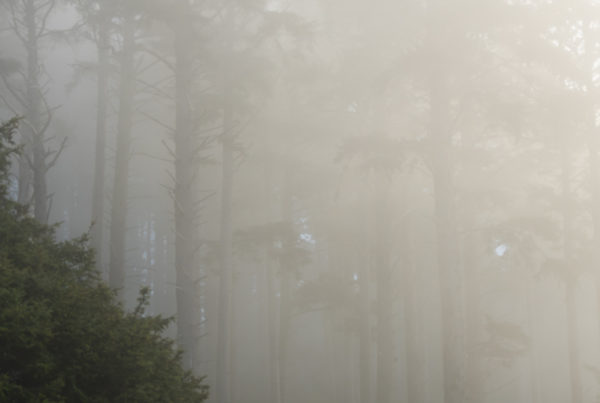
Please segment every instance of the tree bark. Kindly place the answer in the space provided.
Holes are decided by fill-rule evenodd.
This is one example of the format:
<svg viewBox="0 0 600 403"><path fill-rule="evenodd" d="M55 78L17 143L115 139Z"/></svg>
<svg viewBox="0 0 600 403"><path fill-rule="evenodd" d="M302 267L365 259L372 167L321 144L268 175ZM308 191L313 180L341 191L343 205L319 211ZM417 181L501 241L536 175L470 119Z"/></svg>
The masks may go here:
<svg viewBox="0 0 600 403"><path fill-rule="evenodd" d="M103 244L104 214L105 188L105 160L106 138L106 130L108 98L107 97L109 72L109 33L105 23L100 23L98 27L97 49L98 65L97 86L96 135L94 176L92 202L92 219L93 225L91 231L91 244L96 253L96 262L99 268L104 272L102 248Z"/></svg>
<svg viewBox="0 0 600 403"><path fill-rule="evenodd" d="M403 244L406 246L401 250L405 257L403 260L405 267L403 271L403 281L402 288L403 292L404 314L404 331L406 339L406 396L409 402L417 402L422 401L422 397L420 393L421 360L420 355L421 346L419 342L419 322L421 319L419 315L418 307L415 290L418 286L416 279L416 250L413 232L412 217L407 217L408 223L403 226Z"/></svg>
<svg viewBox="0 0 600 403"><path fill-rule="evenodd" d="M368 260L366 256L361 256L361 263L359 271L359 296L360 300L359 325L359 351L360 403L371 403L371 392L370 388L371 382L371 330L370 309L371 305L370 288L370 277ZM360 242L368 243L366 238Z"/></svg>
<svg viewBox="0 0 600 403"><path fill-rule="evenodd" d="M591 113L589 133L587 137L587 141L589 164L589 168L591 187L591 213L593 226L592 245L591 244L592 255L591 270L595 277L596 303L597 316L600 324L600 161L598 154L600 149L599 144L600 129L596 126L594 113Z"/></svg>
<svg viewBox="0 0 600 403"><path fill-rule="evenodd" d="M279 318L278 347L278 363L279 403L285 403L286 399L286 389L287 351L290 320L290 312L291 274L294 269L294 262L288 258L292 253L293 239L283 239L282 246L282 253L283 257L280 261L280 295ZM292 174L291 167L286 166L283 176L281 207L282 217L282 221L288 225L293 231L292 202Z"/></svg>
<svg viewBox="0 0 600 403"><path fill-rule="evenodd" d="M188 45L193 41L191 14L187 2L183 2L186 6L175 26L175 51L176 111L175 134L175 173L174 196L175 231L175 261L176 283L177 323L177 337L179 346L183 351L183 364L188 369L194 369L195 365L197 339L196 334L197 324L195 319L196 295L195 281L197 277L194 272L196 265L195 253L196 247L196 213L194 207L194 199L193 188L195 163L194 162L194 152L195 146L192 110L190 102L193 77L193 62Z"/></svg>
<svg viewBox="0 0 600 403"><path fill-rule="evenodd" d="M221 214L220 221L221 225L220 246L220 280L218 328L217 389L217 402L222 403L230 403L233 384L232 379L231 356L231 324L232 302L232 203L233 177L233 120L231 107L230 90L224 89L224 110L222 144L222 165ZM226 87L230 85L225 78L224 82Z"/></svg>
<svg viewBox="0 0 600 403"><path fill-rule="evenodd" d="M377 356L376 379L376 396L375 400L379 403L389 403L391 398L391 375L393 368L393 357L392 328L391 324L392 318L392 283L390 263L389 232L389 220L387 206L387 193L384 188L386 185L380 177L376 192L375 209L375 263L377 287Z"/></svg>
<svg viewBox="0 0 600 403"><path fill-rule="evenodd" d="M120 79L118 121L115 162L115 170L113 186L110 231L110 258L109 285L118 291L118 295L123 299L123 289L125 282L125 250L127 223L128 181L131 146L133 107L135 91L135 68L134 63L135 41L135 33L134 22L132 18L128 18L123 24L123 44L120 61Z"/></svg>
<svg viewBox="0 0 600 403"><path fill-rule="evenodd" d="M565 299L567 319L567 331L569 362L569 369L571 389L571 403L581 403L582 399L579 353L578 331L577 326L576 293L577 273L571 273L572 268L567 266L574 259L572 241L570 229L572 221L572 216L570 202L570 193L569 186L571 174L568 147L565 141L561 146L561 163L563 202L563 252L565 283ZM575 270L579 269L575 266Z"/></svg>
<svg viewBox="0 0 600 403"><path fill-rule="evenodd" d="M464 335L462 329L464 322L463 287L463 276L460 270L454 206L454 198L453 179L454 167L452 159L452 134L450 130L449 105L446 84L439 69L433 69L430 81L430 138L432 150L431 161L435 199L434 201L436 228L437 256L441 296L442 314L444 396L447 403L461 403L465 402L464 380L465 362Z"/></svg>
<svg viewBox="0 0 600 403"><path fill-rule="evenodd" d="M30 202L30 190L32 185L33 195L34 218L43 223L48 223L48 200L46 178L46 172L45 129L42 125L42 100L43 96L40 81L39 40L40 33L38 10L35 0L25 0L23 12L23 19L26 32L25 45L27 56L26 87L25 98L25 126L23 133L25 144L24 153L26 158L21 160L19 178L19 193L18 198L20 202L26 204Z"/></svg>
<svg viewBox="0 0 600 403"><path fill-rule="evenodd" d="M479 266L474 253L477 247L475 242L469 237L467 237L463 249L463 258L465 262L465 289L467 306L466 309L466 333L465 340L468 353L466 363L465 386L465 401L471 403L479 403L485 399L484 391L485 385L485 378L483 374L482 355L477 351L477 347L481 340L482 317L480 291L480 281Z"/></svg>

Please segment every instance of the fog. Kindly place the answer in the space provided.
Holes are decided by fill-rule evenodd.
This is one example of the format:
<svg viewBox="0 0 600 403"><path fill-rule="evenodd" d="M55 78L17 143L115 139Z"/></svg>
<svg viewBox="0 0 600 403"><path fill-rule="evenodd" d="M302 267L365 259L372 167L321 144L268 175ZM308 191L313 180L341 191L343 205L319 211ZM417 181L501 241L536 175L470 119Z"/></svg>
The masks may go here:
<svg viewBox="0 0 600 403"><path fill-rule="evenodd" d="M14 160L11 194L43 223L56 223L60 240L88 234L102 275L128 309L133 308L141 286L151 287L150 313L177 318L169 333L183 350L183 365L207 380L213 403L298 403L485 402L580 403L600 400L600 46L600 5L597 1L507 0L70 0L0 0L0 121L20 116L21 157Z"/></svg>

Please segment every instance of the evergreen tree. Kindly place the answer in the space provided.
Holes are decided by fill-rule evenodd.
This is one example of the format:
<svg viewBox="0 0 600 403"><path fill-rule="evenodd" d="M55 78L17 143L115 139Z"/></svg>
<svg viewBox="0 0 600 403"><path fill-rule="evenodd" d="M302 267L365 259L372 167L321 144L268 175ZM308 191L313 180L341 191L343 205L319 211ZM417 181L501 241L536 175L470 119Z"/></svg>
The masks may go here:
<svg viewBox="0 0 600 403"><path fill-rule="evenodd" d="M55 242L54 227L42 224L28 215L25 207L8 198L8 172L11 156L17 149L11 140L18 121L12 120L0 128L0 324L0 401L121 402L203 402L207 397L207 389L198 378L182 368L181 353L174 350L174 342L162 335L173 319L145 315L149 289L143 289L134 312L125 313L115 297L115 293L103 283L94 267L93 251L86 247L87 237L65 242Z"/></svg>

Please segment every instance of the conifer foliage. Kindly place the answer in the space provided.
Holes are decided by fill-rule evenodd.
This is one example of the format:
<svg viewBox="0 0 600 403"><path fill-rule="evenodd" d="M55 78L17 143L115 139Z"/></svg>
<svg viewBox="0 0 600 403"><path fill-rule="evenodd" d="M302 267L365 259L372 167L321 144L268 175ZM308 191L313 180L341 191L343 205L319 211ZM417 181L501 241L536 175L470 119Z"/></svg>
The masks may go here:
<svg viewBox="0 0 600 403"><path fill-rule="evenodd" d="M203 402L207 397L207 390L202 381L183 369L180 362L181 354L175 350L173 341L162 335L172 319L144 314L150 292L146 289L141 291L136 310L127 314L116 301L114 292L102 282L94 266L94 253L86 245L86 237L66 242L55 242L54 227L42 224L27 214L27 209L9 198L9 171L11 155L18 151L11 139L18 122L13 119L0 127L0 401L55 402Z"/></svg>

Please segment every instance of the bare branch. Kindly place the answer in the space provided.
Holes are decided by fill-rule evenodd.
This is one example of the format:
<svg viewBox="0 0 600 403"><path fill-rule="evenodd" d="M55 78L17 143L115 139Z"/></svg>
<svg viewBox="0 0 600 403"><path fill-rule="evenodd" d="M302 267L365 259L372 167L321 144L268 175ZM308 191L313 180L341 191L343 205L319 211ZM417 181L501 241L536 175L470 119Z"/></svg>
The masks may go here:
<svg viewBox="0 0 600 403"><path fill-rule="evenodd" d="M163 122L150 115L139 109L137 109L138 112L146 117L159 125L164 128L171 132L175 132L175 128L169 126Z"/></svg>
<svg viewBox="0 0 600 403"><path fill-rule="evenodd" d="M168 145L165 141L166 140L162 140L162 143L164 146L174 159L176 159L176 155L175 153Z"/></svg>
<svg viewBox="0 0 600 403"><path fill-rule="evenodd" d="M46 29L47 23L49 16L54 9L56 4L56 0L49 0L49 1L41 5L36 11L43 9L45 7L47 7L41 19L40 27L38 31L37 32L37 37L40 38L46 35L47 31Z"/></svg>
<svg viewBox="0 0 600 403"><path fill-rule="evenodd" d="M173 72L177 71L176 70L175 66L173 65L171 61L168 60L158 53L151 49L147 47L142 47L142 49L141 50L156 58L156 59L160 61L166 66Z"/></svg>
<svg viewBox="0 0 600 403"><path fill-rule="evenodd" d="M132 156L142 156L150 158L156 160L169 163L173 163L174 161L169 159L163 158L146 153L142 152L135 152L137 153L133 153Z"/></svg>
<svg viewBox="0 0 600 403"><path fill-rule="evenodd" d="M141 79L137 79L136 81L144 86L153 90L157 92L153 95L157 95L170 100L172 100L175 98L170 94L168 94L168 93L157 86L153 84L147 82Z"/></svg>
<svg viewBox="0 0 600 403"><path fill-rule="evenodd" d="M66 145L67 139L69 138L65 137L57 150L46 154L46 157L49 157L53 155L53 157L51 161L46 164L46 167L45 172L48 172L56 163L58 159L64 150Z"/></svg>
<svg viewBox="0 0 600 403"><path fill-rule="evenodd" d="M1 78L6 88L11 94L21 105L21 106L25 108L27 104L22 97L22 95L17 92L11 85L7 78L4 74L0 74L0 78Z"/></svg>

